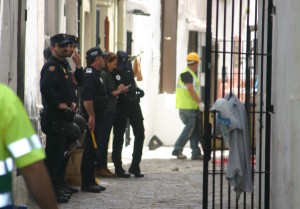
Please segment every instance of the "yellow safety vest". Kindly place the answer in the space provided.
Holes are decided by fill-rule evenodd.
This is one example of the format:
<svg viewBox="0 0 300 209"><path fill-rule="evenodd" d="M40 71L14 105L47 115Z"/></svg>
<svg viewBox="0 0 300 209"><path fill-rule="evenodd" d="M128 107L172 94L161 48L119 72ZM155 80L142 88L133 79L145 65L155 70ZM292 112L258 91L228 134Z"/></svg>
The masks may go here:
<svg viewBox="0 0 300 209"><path fill-rule="evenodd" d="M36 134L22 103L16 95L6 86L0 83L0 116L1 120L0 125L0 208L13 205L12 182L13 163L16 163L17 168L23 168L33 163L45 159L45 154L38 136Z"/></svg>
<svg viewBox="0 0 300 209"><path fill-rule="evenodd" d="M198 109L198 105L196 101L193 99L188 90L186 86L182 81L181 78L181 74L185 73L185 72L189 72L193 77L193 83L194 89L198 96L198 98L200 94L199 87L199 81L196 75L190 68L186 67L185 70L184 68L179 76L178 83L176 89L176 108L181 109L189 109L196 110Z"/></svg>

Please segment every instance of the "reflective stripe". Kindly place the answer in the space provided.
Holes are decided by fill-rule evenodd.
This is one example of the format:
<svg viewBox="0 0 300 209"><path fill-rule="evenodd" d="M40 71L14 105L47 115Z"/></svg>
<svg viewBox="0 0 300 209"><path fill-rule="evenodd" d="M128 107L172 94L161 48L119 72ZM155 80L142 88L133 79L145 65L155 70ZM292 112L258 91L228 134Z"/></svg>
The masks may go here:
<svg viewBox="0 0 300 209"><path fill-rule="evenodd" d="M0 208L11 205L13 204L13 200L12 193L0 193Z"/></svg>
<svg viewBox="0 0 300 209"><path fill-rule="evenodd" d="M10 158L5 159L7 160L0 161L0 176L5 175L8 173L13 171L13 162L12 158L8 157Z"/></svg>
<svg viewBox="0 0 300 209"><path fill-rule="evenodd" d="M8 150L9 149L14 158L17 158L24 155L29 153L33 150L36 149L41 148L41 144L37 135L35 134L28 139L29 138L23 138L16 141L8 145Z"/></svg>
<svg viewBox="0 0 300 209"><path fill-rule="evenodd" d="M179 84L177 84L177 88L184 89L182 90L187 90L187 89L186 85L183 86ZM195 82L193 82L193 86L195 91L199 90L196 88Z"/></svg>
<svg viewBox="0 0 300 209"><path fill-rule="evenodd" d="M33 142L31 144L34 149L38 149L42 148L42 145L38 136L36 134L32 136L30 141Z"/></svg>

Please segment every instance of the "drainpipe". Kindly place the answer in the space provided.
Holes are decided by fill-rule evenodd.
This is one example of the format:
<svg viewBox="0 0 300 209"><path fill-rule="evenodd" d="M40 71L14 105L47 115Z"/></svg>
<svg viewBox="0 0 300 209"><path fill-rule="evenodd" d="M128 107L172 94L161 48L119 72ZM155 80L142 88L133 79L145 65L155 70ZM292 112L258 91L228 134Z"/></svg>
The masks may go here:
<svg viewBox="0 0 300 209"><path fill-rule="evenodd" d="M91 44L92 48L94 46L96 46L96 16L97 4L97 0L92 0L91 5L92 12L91 10L92 18L92 25L91 30L92 28L92 39Z"/></svg>
<svg viewBox="0 0 300 209"><path fill-rule="evenodd" d="M118 5L117 12L118 16L117 27L117 49L120 50L125 50L125 37L124 33L125 33L124 29L125 23L125 5L124 0L118 0Z"/></svg>

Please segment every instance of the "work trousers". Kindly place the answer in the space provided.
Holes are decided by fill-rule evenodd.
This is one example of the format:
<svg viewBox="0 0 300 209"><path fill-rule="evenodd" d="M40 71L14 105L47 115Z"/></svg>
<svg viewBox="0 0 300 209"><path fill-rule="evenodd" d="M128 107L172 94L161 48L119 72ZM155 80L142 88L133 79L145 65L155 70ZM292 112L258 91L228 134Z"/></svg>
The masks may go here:
<svg viewBox="0 0 300 209"><path fill-rule="evenodd" d="M82 185L87 185L95 183L94 172L95 162L98 155L99 158L99 155L98 150L94 148L94 147L90 130L87 130L87 131L84 142L84 151L83 153L81 167ZM98 114L95 118L95 128L94 133L95 137L95 141L98 142L101 140L101 133L103 132L104 122L104 113L102 114Z"/></svg>
<svg viewBox="0 0 300 209"><path fill-rule="evenodd" d="M114 133L113 146L112 159L116 168L120 168L122 165L122 151L124 140L124 135L127 122L128 118L132 128L135 139L134 140L134 148L133 150L131 168L138 168L141 160L144 140L145 136L144 134L145 130L144 128L142 111L138 101L135 101L128 104L117 104L117 112L115 117L114 126Z"/></svg>

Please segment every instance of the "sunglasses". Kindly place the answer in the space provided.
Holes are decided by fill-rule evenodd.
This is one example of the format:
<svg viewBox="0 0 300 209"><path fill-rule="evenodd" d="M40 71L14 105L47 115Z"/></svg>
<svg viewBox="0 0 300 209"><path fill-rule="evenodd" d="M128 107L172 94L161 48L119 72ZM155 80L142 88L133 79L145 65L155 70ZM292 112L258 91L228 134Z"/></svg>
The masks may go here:
<svg viewBox="0 0 300 209"><path fill-rule="evenodd" d="M60 48L64 48L68 47L69 43L61 43L56 45Z"/></svg>

